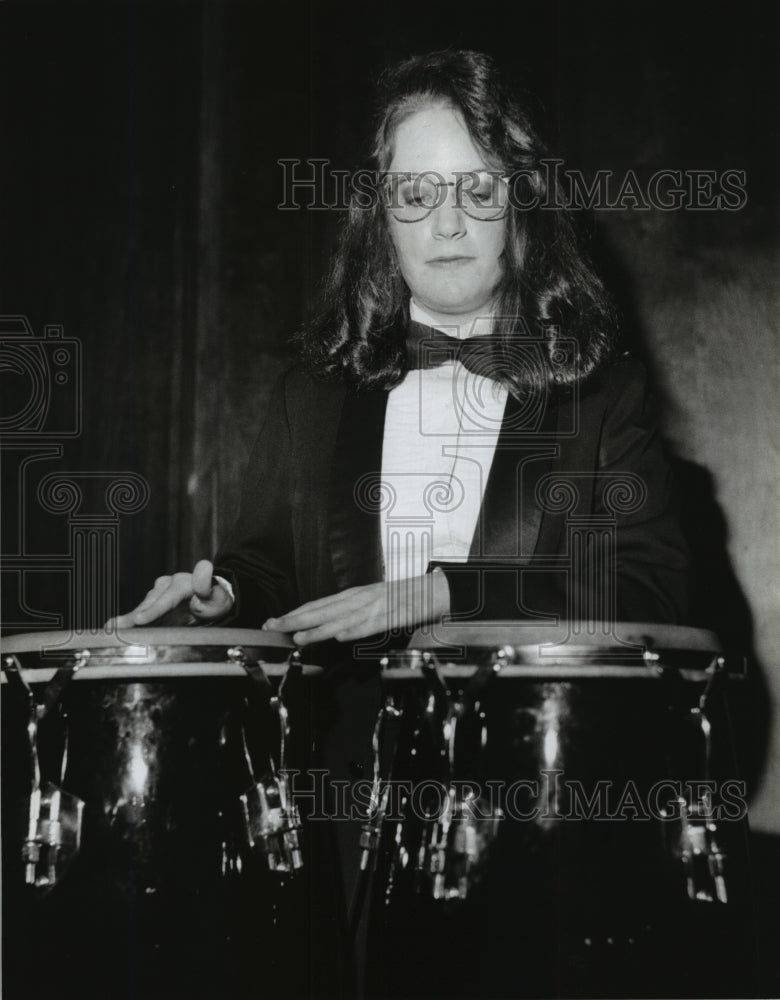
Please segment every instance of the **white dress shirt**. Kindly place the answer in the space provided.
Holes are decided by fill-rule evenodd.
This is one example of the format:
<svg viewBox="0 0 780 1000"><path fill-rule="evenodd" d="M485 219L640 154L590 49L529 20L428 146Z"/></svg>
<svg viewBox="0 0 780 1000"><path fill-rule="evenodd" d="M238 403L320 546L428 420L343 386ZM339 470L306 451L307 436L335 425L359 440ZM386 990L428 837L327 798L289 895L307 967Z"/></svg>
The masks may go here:
<svg viewBox="0 0 780 1000"><path fill-rule="evenodd" d="M425 574L430 560L467 561L500 431L508 392L495 381L469 371L459 362L451 361L434 368L410 371L401 383L389 392L382 449L382 541L386 581L395 581ZM460 338L490 333L490 319L480 320L470 328L448 327L435 322L412 300L410 307L411 319Z"/></svg>

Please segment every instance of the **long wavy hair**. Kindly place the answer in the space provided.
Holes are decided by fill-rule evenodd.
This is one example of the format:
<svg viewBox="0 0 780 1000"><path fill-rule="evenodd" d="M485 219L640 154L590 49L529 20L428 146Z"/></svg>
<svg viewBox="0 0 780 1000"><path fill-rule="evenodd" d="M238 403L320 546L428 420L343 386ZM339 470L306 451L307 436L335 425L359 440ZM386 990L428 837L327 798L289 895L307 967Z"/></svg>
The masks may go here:
<svg viewBox="0 0 780 1000"><path fill-rule="evenodd" d="M599 369L611 354L616 326L614 307L580 242L554 171L545 170L541 161L550 156L534 128L529 112L506 87L493 60L480 52L450 50L410 58L384 71L379 83L377 123L368 168L377 179L390 167L396 128L404 119L430 104L445 104L460 112L476 146L507 175L516 175L520 186L507 211L503 272L497 295L494 331L505 359L496 377L519 399L530 390L575 383ZM366 208L365 192L353 191L315 317L296 339L299 356L309 370L323 377L340 377L357 389L389 389L404 378L408 365L405 343L411 294L400 272L382 198L374 198ZM518 347L532 339L539 363L523 364Z"/></svg>

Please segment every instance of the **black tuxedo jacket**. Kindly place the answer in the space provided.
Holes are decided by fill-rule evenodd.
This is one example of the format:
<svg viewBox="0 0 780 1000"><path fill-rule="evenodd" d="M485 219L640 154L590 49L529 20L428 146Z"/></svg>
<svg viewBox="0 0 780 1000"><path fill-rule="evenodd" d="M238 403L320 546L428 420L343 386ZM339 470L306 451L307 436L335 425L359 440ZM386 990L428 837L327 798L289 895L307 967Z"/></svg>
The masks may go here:
<svg viewBox="0 0 780 1000"><path fill-rule="evenodd" d="M605 593L617 619L644 622L683 622L687 604L687 556L675 513L671 477L661 447L641 365L624 357L578 389L521 402L508 398L468 562L441 565L449 580L453 615L479 620L603 616ZM231 577L237 596L231 623L254 628L304 602L383 578L379 487L387 391L355 393L339 382L323 383L296 369L280 377L249 464L238 522L215 561L217 573ZM377 667L355 660L336 643L323 644L314 661L330 669L321 688L320 755L332 778L348 783L372 773L371 734L383 697ZM346 900L353 895L358 872L359 834L356 823L334 823ZM398 635L365 640L369 648L402 644Z"/></svg>
<svg viewBox="0 0 780 1000"><path fill-rule="evenodd" d="M576 389L559 390L521 402L509 397L467 564L439 563L449 579L454 617L479 620L615 616L616 620L679 623L686 619L688 556L677 519L671 476L660 441L642 366L626 355ZM296 368L280 376L249 464L238 522L216 558L216 572L231 578L238 597L230 623L254 628L306 601L383 578L379 501L386 391L355 392L340 382L322 382Z"/></svg>

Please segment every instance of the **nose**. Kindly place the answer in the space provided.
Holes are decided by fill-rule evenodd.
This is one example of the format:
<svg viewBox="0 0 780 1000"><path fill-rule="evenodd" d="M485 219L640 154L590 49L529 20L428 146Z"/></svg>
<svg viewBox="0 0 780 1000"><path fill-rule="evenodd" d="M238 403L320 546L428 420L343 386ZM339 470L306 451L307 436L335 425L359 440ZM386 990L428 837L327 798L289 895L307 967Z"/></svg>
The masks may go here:
<svg viewBox="0 0 780 1000"><path fill-rule="evenodd" d="M444 239L455 239L465 235L467 226L466 219L466 213L457 205L456 194L453 188L448 186L446 190L446 196L440 205L432 211L432 231L435 238Z"/></svg>

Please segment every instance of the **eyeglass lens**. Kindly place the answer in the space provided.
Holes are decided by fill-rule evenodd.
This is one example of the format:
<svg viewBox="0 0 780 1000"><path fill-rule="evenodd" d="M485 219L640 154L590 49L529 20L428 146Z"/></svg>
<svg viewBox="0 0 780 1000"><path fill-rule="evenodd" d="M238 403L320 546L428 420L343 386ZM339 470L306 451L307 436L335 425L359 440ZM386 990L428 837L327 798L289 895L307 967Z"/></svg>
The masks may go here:
<svg viewBox="0 0 780 1000"><path fill-rule="evenodd" d="M473 218L481 220L499 219L505 212L507 205L507 187L504 178L495 172L480 172L469 172L459 176L454 182L447 182L434 173L413 175L388 176L384 188L387 207L399 221L419 221L447 202L449 187L455 187L455 206Z"/></svg>

